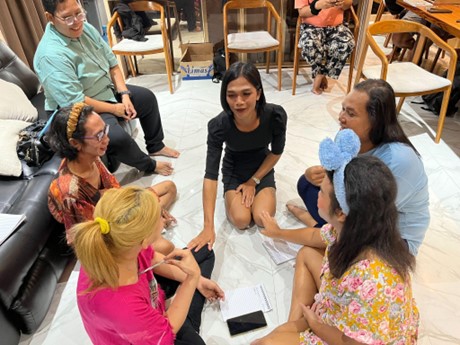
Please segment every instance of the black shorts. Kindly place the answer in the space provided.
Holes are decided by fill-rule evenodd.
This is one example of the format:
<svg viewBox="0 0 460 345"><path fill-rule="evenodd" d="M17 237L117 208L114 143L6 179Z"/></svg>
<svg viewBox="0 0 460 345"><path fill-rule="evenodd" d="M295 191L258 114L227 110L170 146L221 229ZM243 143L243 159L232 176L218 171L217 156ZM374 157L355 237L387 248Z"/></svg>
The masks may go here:
<svg viewBox="0 0 460 345"><path fill-rule="evenodd" d="M269 173L262 178L259 185L256 186L256 194L263 189L268 187L272 187L276 190L276 187L274 175L274 170L272 169ZM223 179L225 181L224 184L224 195L229 190L236 190L238 186L247 181L242 181L235 177L231 176Z"/></svg>

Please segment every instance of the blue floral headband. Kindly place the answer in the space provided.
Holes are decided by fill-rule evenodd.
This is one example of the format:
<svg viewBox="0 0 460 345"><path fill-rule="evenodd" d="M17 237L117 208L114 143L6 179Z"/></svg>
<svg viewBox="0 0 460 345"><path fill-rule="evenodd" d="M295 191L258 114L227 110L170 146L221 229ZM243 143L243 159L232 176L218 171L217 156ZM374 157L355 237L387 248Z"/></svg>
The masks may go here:
<svg viewBox="0 0 460 345"><path fill-rule="evenodd" d="M319 156L321 164L327 171L334 171L333 184L337 200L343 212L348 216L349 208L346 199L344 180L344 171L347 164L359 153L360 147L360 141L358 136L350 129L344 129L338 132L334 140L327 138L320 143L319 150Z"/></svg>

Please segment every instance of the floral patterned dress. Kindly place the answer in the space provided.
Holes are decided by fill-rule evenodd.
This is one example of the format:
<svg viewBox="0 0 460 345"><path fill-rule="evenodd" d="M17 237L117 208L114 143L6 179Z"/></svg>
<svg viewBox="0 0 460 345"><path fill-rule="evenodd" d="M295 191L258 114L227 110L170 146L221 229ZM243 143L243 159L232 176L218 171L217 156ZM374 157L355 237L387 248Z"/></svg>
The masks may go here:
<svg viewBox="0 0 460 345"><path fill-rule="evenodd" d="M315 297L315 301L319 303L320 310L325 310L321 317L325 323L336 327L347 336L362 343L378 345L389 344L401 345L406 344L416 344L418 331L419 315L412 293L410 280L404 281L396 271L384 261L376 257L359 261L354 264L338 279L334 278L329 269L328 254L329 248L336 240L336 232L330 224L325 224L321 230L321 235L328 245L324 259L321 274L321 286L319 292ZM311 331L308 329L300 334L300 344L328 345Z"/></svg>

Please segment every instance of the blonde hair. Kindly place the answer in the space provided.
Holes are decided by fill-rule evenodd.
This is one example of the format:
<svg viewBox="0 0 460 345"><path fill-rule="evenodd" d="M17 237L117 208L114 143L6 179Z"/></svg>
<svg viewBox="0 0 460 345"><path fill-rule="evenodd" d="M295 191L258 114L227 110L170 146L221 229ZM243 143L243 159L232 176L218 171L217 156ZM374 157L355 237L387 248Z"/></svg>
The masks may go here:
<svg viewBox="0 0 460 345"><path fill-rule="evenodd" d="M73 243L76 255L84 268L91 282L88 292L101 287L118 288L119 272L116 259L119 255L136 246L141 244L143 240L149 237L156 226L161 214L157 197L151 191L138 187L127 187L107 190L96 205L93 216L99 219L85 222L76 225L70 230L74 238ZM108 222L109 230L102 229L100 218Z"/></svg>

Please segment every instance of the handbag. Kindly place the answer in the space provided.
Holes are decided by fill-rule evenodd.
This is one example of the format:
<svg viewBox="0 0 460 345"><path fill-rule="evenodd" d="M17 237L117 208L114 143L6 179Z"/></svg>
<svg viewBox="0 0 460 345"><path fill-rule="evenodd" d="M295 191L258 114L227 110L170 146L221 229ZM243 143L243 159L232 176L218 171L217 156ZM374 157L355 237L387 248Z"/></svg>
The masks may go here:
<svg viewBox="0 0 460 345"><path fill-rule="evenodd" d="M17 153L19 158L25 162L28 166L35 167L40 167L54 155L54 153L44 139L43 133L46 128L47 121L39 120L25 128L19 133L19 139L17 145Z"/></svg>

